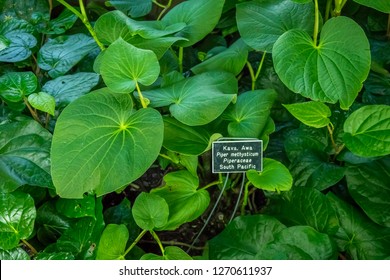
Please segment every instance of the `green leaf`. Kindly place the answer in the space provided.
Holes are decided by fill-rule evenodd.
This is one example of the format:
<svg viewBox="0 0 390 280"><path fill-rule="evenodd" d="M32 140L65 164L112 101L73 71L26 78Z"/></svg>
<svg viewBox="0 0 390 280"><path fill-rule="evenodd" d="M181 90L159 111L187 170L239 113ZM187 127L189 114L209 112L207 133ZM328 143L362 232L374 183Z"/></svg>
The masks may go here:
<svg viewBox="0 0 390 280"><path fill-rule="evenodd" d="M198 218L207 208L210 202L210 198L209 193L205 190L197 190L199 183L199 179L187 171L183 170L184 171L171 172L164 176L165 186L153 189L151 193L155 194L165 199L168 205L170 214L167 223L158 230L174 230L183 224L190 222Z"/></svg>
<svg viewBox="0 0 390 280"><path fill-rule="evenodd" d="M9 72L4 75L0 77L0 97L1 97L8 101L15 102L21 101L26 96L32 93L36 90L38 84L36 76L31 72Z"/></svg>
<svg viewBox="0 0 390 280"><path fill-rule="evenodd" d="M88 196L86 196L82 199L64 199L60 198L56 203L56 208L58 212L64 215L69 218L78 218L90 216L88 217L95 217L95 197L91 195Z"/></svg>
<svg viewBox="0 0 390 280"><path fill-rule="evenodd" d="M389 158L384 158L383 160L375 161L370 163L353 166L348 166L346 174L346 178L347 180L349 193L369 217L375 222L386 227L390 227L390 203L388 199L390 196L390 172L389 174L390 166L390 162Z"/></svg>
<svg viewBox="0 0 390 280"><path fill-rule="evenodd" d="M146 50L150 50L154 52L159 60L160 59L161 59L168 49L176 42L180 40L183 40L183 38L177 37L164 37L151 39L147 39L143 38L140 36L135 36L130 39L126 41L138 48Z"/></svg>
<svg viewBox="0 0 390 280"><path fill-rule="evenodd" d="M125 260L124 255L126 247L127 242L129 237L129 233L125 225L108 224L104 230L101 236L97 250L97 255L96 260Z"/></svg>
<svg viewBox="0 0 390 280"><path fill-rule="evenodd" d="M367 79L364 83L365 90L363 94L363 103L370 104L390 104L390 75L385 76L385 75L378 74L371 71Z"/></svg>
<svg viewBox="0 0 390 280"><path fill-rule="evenodd" d="M168 117L164 117L164 140L163 145L166 149L183 154L188 155L199 155L203 153L211 148L211 143L215 140L221 137L220 133L211 135L204 127L200 127L188 126L180 122L173 118Z"/></svg>
<svg viewBox="0 0 390 280"><path fill-rule="evenodd" d="M386 105L367 105L353 112L347 119L344 124L344 135L343 139L347 148L355 154L364 157L369 157L382 156L390 154L390 106Z"/></svg>
<svg viewBox="0 0 390 280"><path fill-rule="evenodd" d="M2 35L0 35L0 52L5 49L10 45L11 41L4 36Z"/></svg>
<svg viewBox="0 0 390 280"><path fill-rule="evenodd" d="M249 47L243 42L244 41L240 39L235 42L227 49L207 59L201 63L191 68L191 71L197 74L209 71L224 71L229 72L235 75L235 76L239 74L245 66L248 56Z"/></svg>
<svg viewBox="0 0 390 280"><path fill-rule="evenodd" d="M57 17L42 25L44 26L40 26L39 30L44 34L54 34L58 35L64 33L72 27L77 20L79 18L73 12L67 9L64 9L64 11L60 13Z"/></svg>
<svg viewBox="0 0 390 280"><path fill-rule="evenodd" d="M275 234L275 240L265 246L265 247L279 245L288 246L286 251L294 250L298 252L303 258L299 259L319 260L336 259L337 255L336 247L333 242L327 234L319 233L314 229L308 226L294 226L289 228L284 229L279 232ZM261 249L255 258L262 259L267 256Z"/></svg>
<svg viewBox="0 0 390 280"><path fill-rule="evenodd" d="M81 72L74 74L61 76L53 80L51 80L45 83L42 88L42 91L48 93L53 96L55 100L58 107L64 107L79 97L89 92L94 87L98 84L99 80L99 75L95 73L86 73Z"/></svg>
<svg viewBox="0 0 390 280"><path fill-rule="evenodd" d="M17 247L20 239L27 239L33 233L34 223L36 216L36 211L34 201L30 195L20 192L15 192L13 193L0 193L0 249L7 250Z"/></svg>
<svg viewBox="0 0 390 280"><path fill-rule="evenodd" d="M142 192L142 193L138 195L134 203L132 211L134 219L138 226L144 230L151 230L164 227L167 223L169 215L169 207L166 201L161 197L155 194Z"/></svg>
<svg viewBox="0 0 390 280"><path fill-rule="evenodd" d="M389 2L386 0L352 0L359 4L373 8L380 11L384 13L390 13L390 2Z"/></svg>
<svg viewBox="0 0 390 280"><path fill-rule="evenodd" d="M118 92L131 92L136 88L136 84L139 83L143 85L151 85L159 77L160 67L156 56L152 51L139 49L124 41L123 39L119 38L107 48L101 61L101 69L100 71L104 81L109 88Z"/></svg>
<svg viewBox="0 0 390 280"><path fill-rule="evenodd" d="M179 23L184 23L187 25L184 29L177 33L177 36L186 38L189 41L176 43L181 47L186 47L191 46L200 41L214 29L220 18L225 0L215 0L211 1L207 0L188 0L177 5L173 8L163 17L162 22L171 25Z"/></svg>
<svg viewBox="0 0 390 280"><path fill-rule="evenodd" d="M22 32L15 31L6 34L5 37L10 43L6 48L0 51L0 62L4 62L13 63L22 61L30 57L32 53L31 49L35 47L37 43L37 39L31 34Z"/></svg>
<svg viewBox="0 0 390 280"><path fill-rule="evenodd" d="M55 106L55 101L54 97L47 93L43 92L38 92L40 93L34 93L28 96L28 101L32 107L39 110L43 112L49 113L50 115L54 116Z"/></svg>
<svg viewBox="0 0 390 280"><path fill-rule="evenodd" d="M90 37L84 34L76 34L72 35L63 35L47 41L38 52L38 64L41 69L48 71L49 77L56 78L65 74L90 52L97 47L95 41Z"/></svg>
<svg viewBox="0 0 390 280"><path fill-rule="evenodd" d="M13 250L1 250L0 248L0 260L30 260L30 257L27 252L22 249L19 247L15 248L11 249Z"/></svg>
<svg viewBox="0 0 390 280"><path fill-rule="evenodd" d="M278 191L276 192L284 191L288 191L292 187L293 179L288 169L281 163L275 160L267 158L263 158L263 171L248 170L246 173L248 180L257 188L270 191Z"/></svg>
<svg viewBox="0 0 390 280"><path fill-rule="evenodd" d="M5 2L2 11L5 15L16 16L22 18L30 22L35 23L39 21L48 20L50 16L49 13L49 6L46 0L32 0L24 2L25 1L11 0L5 0Z"/></svg>
<svg viewBox="0 0 390 280"><path fill-rule="evenodd" d="M335 234L339 227L338 219L336 213L327 197L319 191L313 188L308 188L298 187L292 189L281 197L272 198L269 204L269 208L267 212L268 213L277 218L287 226L304 225L310 226L319 232L325 233L331 235Z"/></svg>
<svg viewBox="0 0 390 280"><path fill-rule="evenodd" d="M382 227L374 223L361 212L359 211L353 206L343 201L331 192L327 195L337 213L340 223L340 227L335 237L337 243L340 251L346 251L349 257L353 259L363 260L382 259L382 260L390 255L390 228Z"/></svg>
<svg viewBox="0 0 390 280"><path fill-rule="evenodd" d="M163 141L163 123L160 113L150 108L137 110L133 109L133 102L128 94L111 92L106 89L101 89L79 98L66 107L58 119L54 132L51 156L53 181L58 194L64 198L82 198L85 192L94 192L99 196L116 190L132 182L144 173L158 156Z"/></svg>
<svg viewBox="0 0 390 280"><path fill-rule="evenodd" d="M272 52L272 48L277 39L288 30L295 29L302 30L312 34L314 23L314 5L311 3L304 5L297 4L289 0L256 0L238 4L236 14L237 22L237 26L241 36L246 43L257 51L263 51Z"/></svg>
<svg viewBox="0 0 390 280"><path fill-rule="evenodd" d="M191 259L193 258L180 248L175 246L168 246L164 248L164 256L160 256L155 254L149 253L142 256L141 260L193 260Z"/></svg>
<svg viewBox="0 0 390 280"><path fill-rule="evenodd" d="M286 227L273 217L265 215L255 215L251 216L241 216L236 218L218 235L209 241L209 258L212 260L247 260L254 259L259 250L266 244L274 240L274 235L286 228Z"/></svg>
<svg viewBox="0 0 390 280"><path fill-rule="evenodd" d="M313 40L307 32L299 30L290 30L283 34L275 43L273 49L273 57L275 69L283 83L291 90L315 101L334 103L340 100L340 105L342 109L347 109L351 106L362 87L363 81L367 78L370 68L370 47L366 35L359 25L351 19L346 17L340 16L329 20L324 24L318 45L315 45Z"/></svg>
<svg viewBox="0 0 390 280"><path fill-rule="evenodd" d="M51 134L36 122L29 120L20 122L16 122L0 125L0 156L0 187L0 192L11 192L21 186L26 184L44 187L52 187L50 172L50 163L49 159L51 140Z"/></svg>
<svg viewBox="0 0 390 280"><path fill-rule="evenodd" d="M151 11L152 7L152 0L109 0L108 3L124 13L134 18L141 17L146 15Z"/></svg>
<svg viewBox="0 0 390 280"><path fill-rule="evenodd" d="M314 101L309 102L289 104L282 104L293 116L306 125L317 128L321 128L327 126L330 122L329 116L331 116L331 112L328 106L323 103Z"/></svg>
<svg viewBox="0 0 390 280"><path fill-rule="evenodd" d="M150 105L153 107L159 107L168 106L173 117L185 124L191 126L198 126L208 124L222 114L229 104L236 98L237 88L237 80L233 74L225 72L206 72L163 88L143 92L143 95L151 101Z"/></svg>
<svg viewBox="0 0 390 280"><path fill-rule="evenodd" d="M265 90L248 91L239 95L235 104L230 105L228 109L223 114L222 118L229 121L228 128L229 137L241 137L256 138L260 136L268 122L272 106L277 96L276 92L273 90L267 89Z"/></svg>

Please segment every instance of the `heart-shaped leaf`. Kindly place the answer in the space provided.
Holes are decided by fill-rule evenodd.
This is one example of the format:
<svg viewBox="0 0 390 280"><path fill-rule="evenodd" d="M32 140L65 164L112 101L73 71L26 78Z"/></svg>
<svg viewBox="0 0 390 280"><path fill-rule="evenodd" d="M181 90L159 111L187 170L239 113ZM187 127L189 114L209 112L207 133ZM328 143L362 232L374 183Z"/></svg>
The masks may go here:
<svg viewBox="0 0 390 280"><path fill-rule="evenodd" d="M160 113L149 108L137 111L133 109L133 102L128 94L111 92L107 89L101 89L81 97L66 107L58 119L54 133L51 154L53 182L59 195L65 198L82 198L85 192L94 192L99 196L123 187L142 175L158 156L162 144L163 132L163 123Z"/></svg>
<svg viewBox="0 0 390 280"><path fill-rule="evenodd" d="M164 176L165 186L158 188L152 190L152 193L160 196L168 203L170 216L169 216L167 224L158 230L174 230L183 224L194 220L200 216L208 207L210 200L209 193L205 190L197 190L199 184L199 180L187 171L176 171L168 174Z"/></svg>
<svg viewBox="0 0 390 280"><path fill-rule="evenodd" d="M101 236L97 250L97 255L96 259L101 260L125 260L124 255L126 247L127 242L129 238L129 233L125 225L108 224L104 230Z"/></svg>
<svg viewBox="0 0 390 280"><path fill-rule="evenodd" d="M390 154L390 106L386 105L367 105L353 112L347 119L344 124L344 131L345 133L343 139L347 148L357 155L367 157L384 156Z"/></svg>
<svg viewBox="0 0 390 280"><path fill-rule="evenodd" d="M43 112L49 113L50 115L54 116L55 106L55 101L54 97L44 92L40 92L38 93L34 93L28 96L28 101L32 107L39 110Z"/></svg>
<svg viewBox="0 0 390 280"><path fill-rule="evenodd" d="M248 170L246 173L249 181L257 188L270 191L278 191L276 192L284 191L288 191L292 186L293 179L288 169L281 163L275 160L267 158L264 158L263 163L263 171L259 172L254 170Z"/></svg>
<svg viewBox="0 0 390 280"><path fill-rule="evenodd" d="M152 107L159 107L168 106L172 116L181 122L190 126L198 126L207 124L214 120L221 115L228 105L235 99L238 89L237 80L233 74L225 72L205 72L169 86L158 89L143 92L144 96L148 98Z"/></svg>
<svg viewBox="0 0 390 280"><path fill-rule="evenodd" d="M138 195L134 203L132 210L133 216L135 221L139 227L145 230L152 230L158 228L164 227L167 223L169 215L169 207L166 201L161 197L155 194L147 193L143 192Z"/></svg>
<svg viewBox="0 0 390 280"><path fill-rule="evenodd" d="M238 29L244 41L255 50L262 51L272 52L272 48L277 39L285 32L292 29L299 29L311 33L314 25L314 5L311 3L304 5L297 4L290 0L255 0L238 4L236 16Z"/></svg>
<svg viewBox="0 0 390 280"><path fill-rule="evenodd" d="M32 93L36 90L38 84L36 76L31 72L10 72L0 77L0 96L8 101L15 102L21 101L24 97Z"/></svg>
<svg viewBox="0 0 390 280"><path fill-rule="evenodd" d="M34 223L36 216L36 211L34 201L30 195L20 192L15 192L13 193L0 193L0 249L8 250L16 247L21 239L26 239L33 233Z"/></svg>
<svg viewBox="0 0 390 280"><path fill-rule="evenodd" d="M329 117L331 116L331 112L328 106L321 102L312 101L308 102L289 104L284 104L283 106L296 118L306 125L317 128L319 128L329 125L330 121Z"/></svg>
<svg viewBox="0 0 390 280"><path fill-rule="evenodd" d="M0 62L7 62L12 63L22 61L30 57L32 53L31 49L35 47L37 43L36 39L32 34L21 32L16 31L8 33L4 36L10 44L7 47L0 51Z"/></svg>
<svg viewBox="0 0 390 280"><path fill-rule="evenodd" d="M339 101L342 109L347 109L351 106L362 87L362 84L367 77L370 69L370 49L368 40L364 32L360 26L350 18L341 16L327 21L323 27L318 45L316 45L308 33L300 30L290 30L283 34L275 43L273 49L273 57L275 69L281 79L287 86L291 90L304 96L316 101L335 103Z"/></svg>
<svg viewBox="0 0 390 280"><path fill-rule="evenodd" d="M145 85L151 85L158 78L160 71L160 67L156 56L153 51L139 49L124 41L123 39L119 38L107 48L101 60L100 71L104 81L109 88L118 92L131 92L136 88L136 84L139 83Z"/></svg>

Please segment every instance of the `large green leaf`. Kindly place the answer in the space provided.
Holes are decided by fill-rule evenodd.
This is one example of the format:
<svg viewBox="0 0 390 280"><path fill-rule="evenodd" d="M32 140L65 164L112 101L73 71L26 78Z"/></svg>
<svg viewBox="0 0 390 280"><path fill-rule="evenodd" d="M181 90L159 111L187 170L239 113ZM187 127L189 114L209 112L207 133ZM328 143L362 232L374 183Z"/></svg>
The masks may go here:
<svg viewBox="0 0 390 280"><path fill-rule="evenodd" d="M50 163L49 159L51 139L51 134L34 121L26 120L27 121L17 122L0 125L0 155L0 192L10 192L23 185L27 184L45 187L52 187L50 172Z"/></svg>
<svg viewBox="0 0 390 280"><path fill-rule="evenodd" d="M199 155L203 153L211 148L211 142L223 136L219 134L210 134L206 128L202 127L191 127L184 124L171 117L164 117L164 140L163 145L166 149L183 154L188 155Z"/></svg>
<svg viewBox="0 0 390 280"><path fill-rule="evenodd" d="M7 62L12 63L22 61L30 57L32 53L32 49L36 46L37 42L36 38L32 35L28 33L15 31L7 33L4 37L10 42L7 47L0 51L0 62Z"/></svg>
<svg viewBox="0 0 390 280"><path fill-rule="evenodd" d="M210 198L209 193L205 190L197 190L199 183L199 179L187 171L176 171L168 174L164 176L165 186L153 189L151 193L158 195L163 198L168 204L170 213L167 224L158 230L174 230L183 224L193 221L201 215L207 208L210 202Z"/></svg>
<svg viewBox="0 0 390 280"><path fill-rule="evenodd" d="M319 191L313 188L308 188L299 187L295 188L292 188L290 192L285 193L282 197L278 196L279 197L272 198L267 211L272 215L276 217L287 226L302 225L307 225L312 227L319 232L325 233L331 235L337 232L339 225L338 219L336 213L327 197Z"/></svg>
<svg viewBox="0 0 390 280"><path fill-rule="evenodd" d="M169 86L158 89L143 92L144 96L148 98L152 107L159 107L168 106L173 117L185 124L192 126L204 125L214 120L221 115L228 105L235 99L238 89L237 80L233 74L225 72L205 72Z"/></svg>
<svg viewBox="0 0 390 280"><path fill-rule="evenodd" d="M331 112L328 106L321 102L312 101L308 102L289 104L283 105L293 116L306 125L317 128L326 127L330 122L329 116L331 116Z"/></svg>
<svg viewBox="0 0 390 280"><path fill-rule="evenodd" d="M116 8L116 9L121 11L125 13L134 18L139 17L145 16L146 15L151 11L152 7L152 0L111 0L107 2Z"/></svg>
<svg viewBox="0 0 390 280"><path fill-rule="evenodd" d="M359 260L374 259L382 260L390 255L390 228L382 227L374 223L360 211L359 211L353 206L343 201L332 193L328 193L328 197L337 213L340 223L340 227L335 237L337 243L340 251L345 251L350 258Z"/></svg>
<svg viewBox="0 0 390 280"><path fill-rule="evenodd" d="M311 33L314 25L314 5L311 3L304 5L297 4L290 0L256 0L238 4L236 14L237 24L240 34L245 42L255 50L262 51L272 52L272 48L277 39L285 32L292 29L298 29Z"/></svg>
<svg viewBox="0 0 390 280"><path fill-rule="evenodd" d="M390 196L390 162L389 158L385 158L385 159L355 166L348 166L346 176L349 192L354 199L369 217L375 222L383 226L390 227L390 202L388 199Z"/></svg>
<svg viewBox="0 0 390 280"><path fill-rule="evenodd" d="M228 48L225 50L207 59L201 63L191 68L191 71L198 74L208 71L224 71L233 73L234 75L238 75L244 67L246 63L248 56L249 47L242 41L244 40L239 39Z"/></svg>
<svg viewBox="0 0 390 280"><path fill-rule="evenodd" d="M220 18L225 0L215 0L211 1L207 0L188 0L177 5L172 9L163 17L162 22L172 25L178 23L185 23L187 26L176 35L188 39L188 41L176 43L182 47L187 47L193 45L201 40L213 30L217 24Z"/></svg>
<svg viewBox="0 0 390 280"><path fill-rule="evenodd" d="M239 260L243 260L254 259L259 250L266 244L274 240L274 235L286 228L286 227L273 217L265 215L256 215L252 216L241 216L236 218L218 235L209 241L209 255L210 259Z"/></svg>
<svg viewBox="0 0 390 280"><path fill-rule="evenodd" d="M20 239L27 239L32 234L34 227L34 223L36 216L36 211L34 201L30 195L20 192L15 192L13 193L0 193L0 249L7 250L17 247Z"/></svg>
<svg viewBox="0 0 390 280"><path fill-rule="evenodd" d="M169 215L169 207L166 201L161 197L155 194L142 192L142 193L138 195L134 203L132 210L133 216L135 221L139 227L145 230L152 230L158 228L164 227L167 223Z"/></svg>
<svg viewBox="0 0 390 280"><path fill-rule="evenodd" d="M367 105L353 112L347 119L344 124L344 131L345 133L343 138L345 142L346 147L355 154L360 156L367 157L382 156L390 154L390 106L386 105Z"/></svg>
<svg viewBox="0 0 390 280"><path fill-rule="evenodd" d="M367 77L370 69L370 48L368 40L364 32L358 24L351 19L346 17L340 16L327 21L323 27L318 45L315 44L313 40L307 32L299 30L290 30L283 34L275 43L273 49L273 57L275 69L282 81L293 91L311 99L317 101L336 103L338 100L342 109L347 109L351 106L362 87L362 84Z"/></svg>
<svg viewBox="0 0 390 280"><path fill-rule="evenodd" d="M97 46L93 38L83 34L76 34L72 35L63 35L47 41L38 52L38 64L41 69L48 71L49 77L55 78L61 76L66 73Z"/></svg>
<svg viewBox="0 0 390 280"><path fill-rule="evenodd" d="M99 80L99 75L95 73L86 73L80 72L75 74L69 75L61 76L53 80L51 80L45 83L42 88L42 91L48 93L54 97L58 107L64 107L79 97L89 92L92 88L98 84Z"/></svg>
<svg viewBox="0 0 390 280"><path fill-rule="evenodd" d="M275 91L270 89L264 90L249 91L239 95L235 104L230 105L228 109L224 113L222 117L229 121L228 128L229 137L241 137L256 138L260 136L268 122L271 108L277 95Z"/></svg>
<svg viewBox="0 0 390 280"><path fill-rule="evenodd" d="M54 133L51 153L53 182L59 195L66 198L81 198L85 192L94 192L99 196L113 191L122 187L136 179L144 173L157 157L162 144L163 132L163 124L161 116L157 111L148 108L137 111L133 108L133 102L128 94L111 92L106 89L101 89L78 99L66 107L58 119Z"/></svg>
<svg viewBox="0 0 390 280"><path fill-rule="evenodd" d="M119 38L107 48L102 58L100 68L101 66L101 74L107 86L111 89L118 92L129 92L133 91L138 83L145 85L151 85L159 77L160 67L156 56L153 51L139 49L124 41L123 39Z"/></svg>
<svg viewBox="0 0 390 280"><path fill-rule="evenodd" d="M279 246L277 248L283 251L278 253L293 254L295 260L297 254L299 259L309 259L317 260L336 259L337 254L336 247L328 235L319 232L308 226L294 226L282 230L275 234L275 240L266 245L264 249L260 250L256 257L258 259L268 259L270 251L269 250L270 247ZM290 251L296 251L293 253Z"/></svg>
<svg viewBox="0 0 390 280"><path fill-rule="evenodd" d="M124 255L126 247L127 242L129 237L129 233L125 225L108 224L104 230L101 236L97 250L97 255L96 259L101 260L125 260Z"/></svg>
<svg viewBox="0 0 390 280"><path fill-rule="evenodd" d="M288 191L292 187L293 179L288 169L280 162L273 159L267 158L263 158L263 170L259 172L254 170L248 170L246 173L248 180L257 188L270 191L278 191L276 192L284 191Z"/></svg>
<svg viewBox="0 0 390 280"><path fill-rule="evenodd" d="M387 0L352 0L362 5L370 7L378 10L384 13L390 13L390 2Z"/></svg>
<svg viewBox="0 0 390 280"><path fill-rule="evenodd" d="M0 77L0 97L1 97L8 101L15 102L21 101L24 97L32 93L36 90L38 84L36 76L31 72L9 72L4 75Z"/></svg>

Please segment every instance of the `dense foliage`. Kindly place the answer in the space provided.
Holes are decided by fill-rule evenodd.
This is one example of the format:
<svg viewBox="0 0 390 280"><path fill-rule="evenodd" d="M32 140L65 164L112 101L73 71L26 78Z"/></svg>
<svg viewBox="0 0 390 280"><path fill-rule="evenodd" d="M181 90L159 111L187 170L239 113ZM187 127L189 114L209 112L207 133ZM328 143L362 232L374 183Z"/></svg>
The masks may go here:
<svg viewBox="0 0 390 280"><path fill-rule="evenodd" d="M126 1L0 0L0 259L358 259L389 259L390 252L390 2L386 0L200 0L174 1L130 0ZM263 170L229 174L211 174L210 144L221 137L255 138L263 140ZM220 194L221 202L217 212L211 212L211 222L199 240L195 239Z"/></svg>

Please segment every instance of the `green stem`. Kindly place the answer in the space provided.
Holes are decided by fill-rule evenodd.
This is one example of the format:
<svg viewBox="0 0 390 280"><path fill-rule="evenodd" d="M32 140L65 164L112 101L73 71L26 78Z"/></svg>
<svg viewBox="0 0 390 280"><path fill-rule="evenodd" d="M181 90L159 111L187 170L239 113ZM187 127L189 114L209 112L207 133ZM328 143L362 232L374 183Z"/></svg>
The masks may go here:
<svg viewBox="0 0 390 280"><path fill-rule="evenodd" d="M36 249L26 240L25 239L21 239L22 242L28 247L31 252L31 253L33 256L37 254L38 253Z"/></svg>
<svg viewBox="0 0 390 280"><path fill-rule="evenodd" d="M143 108L147 108L147 104L144 97L143 96L138 83L136 80L136 87L138 94L140 98L141 104Z"/></svg>
<svg viewBox="0 0 390 280"><path fill-rule="evenodd" d="M147 231L148 230L143 230L137 237L127 250L125 252L123 256L126 256L135 246L141 239Z"/></svg>
<svg viewBox="0 0 390 280"><path fill-rule="evenodd" d="M27 98L25 97L24 96L23 100L25 104L30 112L35 121L38 121L36 122L41 123L40 121L37 113L36 110L33 109L29 103Z"/></svg>
<svg viewBox="0 0 390 280"><path fill-rule="evenodd" d="M246 62L248 69L249 70L252 82L252 85L251 88L253 92L256 88L256 83L257 81L263 66L265 60L266 54L266 50L263 54L257 70L255 74L252 66L249 61Z"/></svg>
<svg viewBox="0 0 390 280"><path fill-rule="evenodd" d="M178 162L173 159L167 155L163 154L160 153L159 156L168 160L172 162L177 164Z"/></svg>
<svg viewBox="0 0 390 280"><path fill-rule="evenodd" d="M315 6L315 16L314 29L313 38L314 42L314 46L317 47L317 43L319 30L319 11L318 0L314 0ZM334 0L337 1L339 0Z"/></svg>
<svg viewBox="0 0 390 280"><path fill-rule="evenodd" d="M165 8L166 6L160 3L155 0L152 1L152 2L161 8Z"/></svg>
<svg viewBox="0 0 390 280"><path fill-rule="evenodd" d="M337 146L334 140L333 134L334 130L334 126L330 123L330 126L328 123L327 128L330 135L330 140L331 138L332 145L335 151L337 152L338 150Z"/></svg>
<svg viewBox="0 0 390 280"><path fill-rule="evenodd" d="M151 234L158 244L162 253L162 257L163 256L165 255L165 251L161 241L160 240L157 234L152 230L150 230L150 232Z"/></svg>
<svg viewBox="0 0 390 280"><path fill-rule="evenodd" d="M243 202L241 208L241 215L243 216L245 213L245 209L248 203L249 189L250 182L248 181L245 185L244 189L244 193Z"/></svg>
<svg viewBox="0 0 390 280"><path fill-rule="evenodd" d="M99 47L102 51L106 49L105 48L103 44L98 39L95 31L91 25L88 19L84 5L83 0L79 0L79 2L81 13L76 9L72 6L63 0L56 0L63 5L77 16L84 24L92 36Z"/></svg>
<svg viewBox="0 0 390 280"><path fill-rule="evenodd" d="M205 190L213 186L223 183L221 180L216 181L212 182L201 188L201 190Z"/></svg>
<svg viewBox="0 0 390 280"><path fill-rule="evenodd" d="M327 0L326 7L325 16L325 21L324 19L325 23L329 18L331 16L331 12L332 0Z"/></svg>
<svg viewBox="0 0 390 280"><path fill-rule="evenodd" d="M179 64L179 71L182 75L183 71L183 56L184 51L183 47L179 47L179 54L178 58L179 62L178 60Z"/></svg>
<svg viewBox="0 0 390 280"><path fill-rule="evenodd" d="M159 21L166 12L171 6L172 2L172 0L168 0L170 1L166 4L168 5L162 5L157 2L158 1L152 1L157 5L158 5L163 8L163 9L157 18L157 21Z"/></svg>

